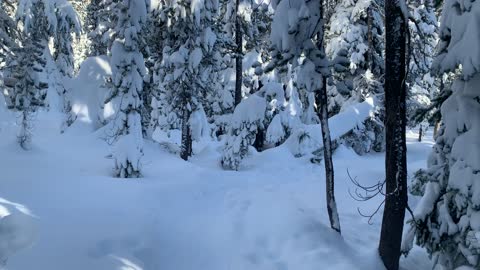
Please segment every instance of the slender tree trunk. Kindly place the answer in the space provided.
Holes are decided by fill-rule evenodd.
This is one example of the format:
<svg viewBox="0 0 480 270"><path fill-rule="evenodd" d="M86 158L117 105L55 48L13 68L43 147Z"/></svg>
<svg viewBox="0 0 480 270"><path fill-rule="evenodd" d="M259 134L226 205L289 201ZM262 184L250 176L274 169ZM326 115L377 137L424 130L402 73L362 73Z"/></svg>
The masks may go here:
<svg viewBox="0 0 480 270"><path fill-rule="evenodd" d="M374 73L374 53L373 34L373 21L372 8L370 5L367 10L367 18L368 32L367 36L368 40L368 46L367 59L368 67L372 73L373 71Z"/></svg>
<svg viewBox="0 0 480 270"><path fill-rule="evenodd" d="M236 74L235 91L235 95L234 99L235 103L235 107L241 102L242 96L242 82L243 78L242 75L243 70L242 63L243 60L242 43L243 45L242 36L241 21L239 12L239 8L240 0L236 0L236 14L235 25L236 47Z"/></svg>
<svg viewBox="0 0 480 270"><path fill-rule="evenodd" d="M187 103L186 98L183 105L182 125L181 146L181 150L180 157L184 160L188 160L192 153L192 143L191 130L189 121L191 112L190 111L187 107Z"/></svg>
<svg viewBox="0 0 480 270"><path fill-rule="evenodd" d="M406 140L405 136L406 126L406 89L405 85L406 67L406 21L401 6L405 5L404 0L385 0L385 7L386 51L386 60L385 65L386 69L385 80L385 103L386 113L385 117L386 137L386 157L385 161L386 171L386 193L385 202L379 246L379 254L384 264L388 270L399 270L399 265L400 251L406 205L408 200L407 193L407 189Z"/></svg>
<svg viewBox="0 0 480 270"><path fill-rule="evenodd" d="M423 128L421 124L419 130L419 134L418 141L421 142L422 141L423 133Z"/></svg>
<svg viewBox="0 0 480 270"><path fill-rule="evenodd" d="M433 137L436 138L438 133L438 131L440 127L441 121L436 121L434 127Z"/></svg>
<svg viewBox="0 0 480 270"><path fill-rule="evenodd" d="M331 228L341 234L340 222L335 199L334 188L334 171L332 153L332 144L329 127L328 118L328 110L327 87L327 79L325 75L323 75L322 82L322 88L316 91L316 97L317 105L319 108L317 113L321 123L322 135L324 150L324 158L326 181L326 191L327 207ZM321 12L322 20L321 25L322 29L321 34L316 38L318 39L317 48L324 53L323 33L324 21L323 16L325 15L323 11L324 7L325 6L321 5Z"/></svg>

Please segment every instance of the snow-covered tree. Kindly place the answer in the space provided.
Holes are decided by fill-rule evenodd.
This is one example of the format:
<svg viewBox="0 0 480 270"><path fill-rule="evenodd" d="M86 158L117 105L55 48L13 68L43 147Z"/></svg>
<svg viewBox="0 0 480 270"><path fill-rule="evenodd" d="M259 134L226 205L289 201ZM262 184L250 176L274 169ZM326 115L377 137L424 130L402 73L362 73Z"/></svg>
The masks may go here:
<svg viewBox="0 0 480 270"><path fill-rule="evenodd" d="M69 126L75 121L76 117L72 112L70 93L67 88L63 85L63 77L72 77L74 72L74 54L72 46L73 39L72 34L75 33L76 37L79 38L81 31L81 26L80 19L70 2L66 0L55 0L55 10L57 21L54 42L54 52L53 59L55 60L60 76L57 81L57 90L62 100L63 106L63 112L65 113L66 117L62 127L62 131Z"/></svg>
<svg viewBox="0 0 480 270"><path fill-rule="evenodd" d="M181 151L181 157L186 161L192 154L192 133L191 116L202 110L208 105L205 99L212 85L212 72L218 58L214 56L215 52L213 51L217 38L212 29L213 19L218 9L218 2L214 0L179 0L163 5L162 10L162 15L167 24L162 59L158 66L156 77L156 82L159 86L160 93L158 94L161 110L159 124L166 129L181 129L182 134Z"/></svg>
<svg viewBox="0 0 480 270"><path fill-rule="evenodd" d="M438 39L437 30L437 20L432 0L416 1L408 1L410 17L409 24L409 63L409 72L407 77L408 99L408 109L407 114L410 121L410 125L413 126L422 122L427 119L421 119L422 114L418 114L417 110L430 106L431 101L438 93L442 78L436 78L430 74L431 67Z"/></svg>
<svg viewBox="0 0 480 270"><path fill-rule="evenodd" d="M480 160L479 156L480 118L480 46L478 20L480 1L469 1L445 0L440 26L439 53L433 64L434 71L439 74L454 71L460 67L460 75L452 85L452 93L441 105L442 124L436 138L436 142L428 161L428 167L421 175L426 178L423 196L414 212L415 218L404 242L404 249L411 247L411 242L415 235L417 244L426 248L427 252L434 257L434 261L438 269L478 269L480 265Z"/></svg>
<svg viewBox="0 0 480 270"><path fill-rule="evenodd" d="M298 0L286 1L288 0L272 1L272 3L275 9L275 13L272 24L271 43L272 41L272 61L263 69L268 72L277 67L284 67L288 64L296 65L300 62L300 70L297 74L297 81L303 88L310 92L314 92L319 106L318 114L321 123L323 139L327 190L327 208L330 220L331 228L340 232L340 223L334 195L334 177L332 155L332 145L328 123L327 92L327 79L330 75L330 63L326 56L324 48L324 34L323 30L324 8L321 1Z"/></svg>
<svg viewBox="0 0 480 270"><path fill-rule="evenodd" d="M31 146L33 123L33 119L38 109L46 106L45 98L48 84L41 76L46 64L44 54L46 41L49 35L48 31L49 23L45 14L45 6L44 1L40 0L28 1L28 8L21 10L25 11L23 25L23 30L20 35L21 45L15 48L12 57L8 63L8 74L12 81L8 89L7 104L9 108L19 112L20 129L18 135L18 142L23 149L29 149ZM20 6L24 8L27 6Z"/></svg>
<svg viewBox="0 0 480 270"><path fill-rule="evenodd" d="M92 56L107 55L115 38L116 31L113 30L117 24L117 12L115 12L116 5L119 0L91 0L87 7L84 28L90 43L87 56Z"/></svg>
<svg viewBox="0 0 480 270"><path fill-rule="evenodd" d="M143 26L146 22L147 12L146 2L143 0L122 0L116 3L114 10L118 19L116 27L114 29L117 37L111 48L112 54L111 58L112 74L111 82L112 88L106 99L105 103L110 102L114 98L118 100L120 105L113 121L112 139L114 140L114 152L115 168L114 173L116 177L125 178L134 178L141 177L141 158L143 155L143 142L141 118L143 79L146 70L143 56L140 51L141 43L144 42L142 34Z"/></svg>
<svg viewBox="0 0 480 270"><path fill-rule="evenodd" d="M343 137L343 143L351 147L359 154L365 154L372 150L381 152L384 148L383 105L384 47L382 6L378 0L343 0L338 2L328 24L326 35L326 53L332 59L342 59L341 64L336 64L328 84L329 104L329 115L335 115L351 106L362 102L369 97L373 97L377 100L375 113L372 117Z"/></svg>
<svg viewBox="0 0 480 270"><path fill-rule="evenodd" d="M332 79L329 83L329 114L333 116L347 107L364 101L366 97L382 93L381 83L384 72L383 54L384 50L383 31L383 23L381 7L377 0L341 0L337 5L328 25L326 33L326 53L332 59L338 56L345 57L348 62L348 68L333 69ZM380 85L373 83L379 81ZM373 85L369 84L371 81Z"/></svg>
<svg viewBox="0 0 480 270"><path fill-rule="evenodd" d="M80 19L72 5L66 0L55 0L55 10L57 21L54 42L54 54L53 56L59 71L62 75L70 77L73 75L74 67L74 56L72 46L73 39L72 34L80 35L81 31L81 24Z"/></svg>
<svg viewBox="0 0 480 270"><path fill-rule="evenodd" d="M17 32L16 26L14 20L11 15L14 9L13 3L9 0L0 0L0 69L4 65L7 55L11 55L11 49L15 47Z"/></svg>

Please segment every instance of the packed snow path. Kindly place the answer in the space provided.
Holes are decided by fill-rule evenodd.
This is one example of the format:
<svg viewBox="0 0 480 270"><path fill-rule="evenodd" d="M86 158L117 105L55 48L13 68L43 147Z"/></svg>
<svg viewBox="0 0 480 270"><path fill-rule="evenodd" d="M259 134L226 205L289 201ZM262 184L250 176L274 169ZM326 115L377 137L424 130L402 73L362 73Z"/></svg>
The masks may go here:
<svg viewBox="0 0 480 270"><path fill-rule="evenodd" d="M371 226L357 212L357 206L365 213L373 212L381 198L364 203L353 200L347 192L354 187L347 176L347 168L362 184L374 184L382 178L384 165L383 154L371 154L361 158L345 147L340 147L335 154L336 193L341 221L343 237L330 230L325 205L323 166L312 164L303 158L294 158L284 146L256 154L246 160L247 168L239 172L223 171L219 165L218 144L211 144L188 162L164 151L156 143L145 143L145 177L141 179L116 179L110 177L113 161L106 158L110 147L85 125L78 124L61 136L56 119L41 115L36 126L33 150L25 152L15 144L15 126L3 123L0 129L0 160L2 175L0 182L0 206L5 204L4 200L22 205L33 213L38 233L34 246L17 253L8 260L7 269L14 270L86 270L107 270L111 269L134 270L254 270L258 269L293 270L326 269L343 270L383 269L376 253L382 215L376 215ZM410 172L424 166L432 141L430 132L422 143L416 142L416 133L409 133L408 155ZM430 269L431 265L424 252L416 248L407 259L402 259L402 269Z"/></svg>

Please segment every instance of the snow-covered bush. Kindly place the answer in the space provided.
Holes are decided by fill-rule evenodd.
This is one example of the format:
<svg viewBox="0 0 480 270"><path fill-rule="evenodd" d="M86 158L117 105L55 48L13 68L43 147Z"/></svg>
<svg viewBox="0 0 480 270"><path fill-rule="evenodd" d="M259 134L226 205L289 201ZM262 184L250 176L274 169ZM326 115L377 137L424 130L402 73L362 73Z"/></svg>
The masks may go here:
<svg viewBox="0 0 480 270"><path fill-rule="evenodd" d="M236 170L240 169L241 162L247 155L250 146L254 143L256 135L259 129L263 129L263 122L265 118L266 104L265 99L256 95L252 95L244 100L236 107L230 122L229 132L223 152L222 159L222 166L227 169Z"/></svg>

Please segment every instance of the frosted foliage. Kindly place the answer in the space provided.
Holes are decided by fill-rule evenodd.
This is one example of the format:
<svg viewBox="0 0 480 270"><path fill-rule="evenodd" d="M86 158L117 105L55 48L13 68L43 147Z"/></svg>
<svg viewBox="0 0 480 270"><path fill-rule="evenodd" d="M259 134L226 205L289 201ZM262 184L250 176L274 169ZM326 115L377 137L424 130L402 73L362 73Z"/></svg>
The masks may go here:
<svg viewBox="0 0 480 270"><path fill-rule="evenodd" d="M311 44L307 44L318 30L317 25L320 16L319 12L320 10L319 1L295 0L288 1L281 1L276 8L272 26L270 40L279 52L295 55L299 55L300 51L303 46L311 47ZM291 34L295 32L295 36Z"/></svg>
<svg viewBox="0 0 480 270"><path fill-rule="evenodd" d="M111 83L113 87L106 100L106 104L115 98L119 100L119 107L114 119L111 136L115 143L114 153L115 165L115 176L122 178L141 177L141 158L143 154L142 130L141 119L143 80L146 71L143 56L140 52L142 29L142 25L145 21L146 15L146 3L142 0L123 0L117 4L118 22L116 29L118 36L111 49L112 53L111 59L112 73Z"/></svg>
<svg viewBox="0 0 480 270"><path fill-rule="evenodd" d="M425 182L424 193L420 203L415 211L416 224L413 223L404 240L404 249L408 250L415 235L418 244L426 248L431 255L435 256L437 265L446 269L468 269L472 267L478 269L480 265L480 230L478 218L480 211L480 144L478 139L480 135L480 74L478 73L480 40L477 21L479 17L480 1L446 1L443 12L440 33L440 52L434 63L434 67L437 72L451 71L461 66L462 76L453 83L451 96L441 105L442 125L428 163L428 168L417 173L418 182Z"/></svg>
<svg viewBox="0 0 480 270"><path fill-rule="evenodd" d="M434 60L434 68L438 71L442 72L455 70L460 64L462 67L462 73L464 78L468 78L480 71L480 47L473 44L480 44L480 24L477 22L480 17L480 5L478 0L469 1L467 0L446 0L444 6L441 22L439 50L440 49L438 57Z"/></svg>
<svg viewBox="0 0 480 270"><path fill-rule="evenodd" d="M452 96L446 100L442 106L443 123L431 155L429 159L428 169L420 175L428 180L423 196L415 211L416 226L411 227L403 246L407 249L416 234L418 244L425 247L429 253L438 258L437 263L447 269L454 269L460 266L480 267L480 225L479 221L480 211L480 144L478 139L480 135L480 104L478 100L480 96L479 86L480 82L480 75L476 74L469 81L458 80L454 83Z"/></svg>
<svg viewBox="0 0 480 270"><path fill-rule="evenodd" d="M265 115L266 107L266 103L265 99L256 95L251 95L249 98L245 99L236 107L231 119L230 129L222 157L222 164L224 168L235 170L239 169L241 164L241 160L245 158L248 153L248 149L253 143L258 130L262 125Z"/></svg>

